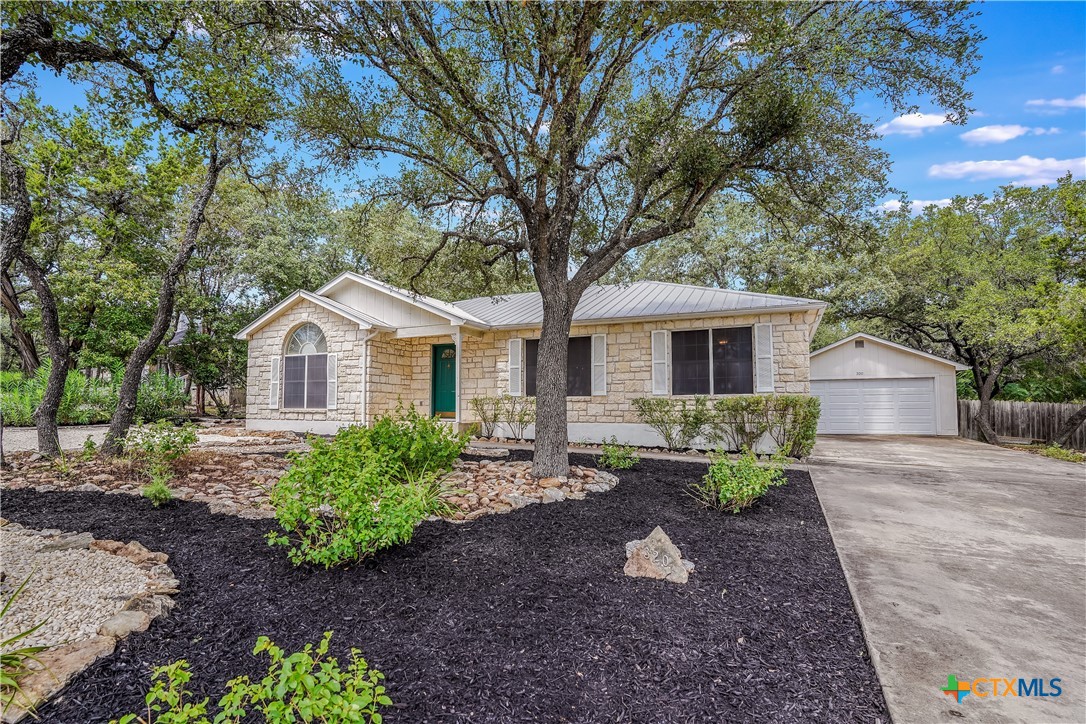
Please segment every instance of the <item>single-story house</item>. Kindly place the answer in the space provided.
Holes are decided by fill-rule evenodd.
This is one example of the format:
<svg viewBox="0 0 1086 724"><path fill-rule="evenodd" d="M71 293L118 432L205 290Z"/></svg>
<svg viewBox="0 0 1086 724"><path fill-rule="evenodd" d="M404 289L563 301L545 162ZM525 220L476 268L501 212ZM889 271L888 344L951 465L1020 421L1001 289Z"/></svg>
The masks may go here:
<svg viewBox="0 0 1086 724"><path fill-rule="evenodd" d="M367 423L401 403L444 418L461 428L477 421L469 402L477 396L534 396L537 347L543 311L539 293L477 298L451 303L415 294L349 271L314 292L298 290L238 333L237 338L248 341L247 427L329 433L348 424ZM595 285L585 292L574 313L569 349L568 399L570 440L600 441L613 436L624 442L655 445L661 442L639 419L632 400L652 396L681 397L810 392L809 345L827 304L810 299L647 281L618 285Z"/></svg>
<svg viewBox="0 0 1086 724"><path fill-rule="evenodd" d="M867 434L958 435L956 372L967 368L961 364L864 333L858 333L813 352L810 357L811 393L821 399L821 413L817 430L821 434Z"/></svg>

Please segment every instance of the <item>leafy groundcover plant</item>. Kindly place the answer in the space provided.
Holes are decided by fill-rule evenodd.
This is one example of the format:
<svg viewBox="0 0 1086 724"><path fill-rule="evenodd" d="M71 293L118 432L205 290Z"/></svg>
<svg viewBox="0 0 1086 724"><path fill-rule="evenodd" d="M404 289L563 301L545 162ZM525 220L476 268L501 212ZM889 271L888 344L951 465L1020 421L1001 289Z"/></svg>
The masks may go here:
<svg viewBox="0 0 1086 724"><path fill-rule="evenodd" d="M170 501L173 496L168 484L174 477L173 464L189 452L198 439L195 426L190 423L178 426L167 420L162 420L150 425L140 425L131 429L126 437L125 448L129 456L146 464L150 483L142 489L143 496L149 499L156 508Z"/></svg>
<svg viewBox="0 0 1086 724"><path fill-rule="evenodd" d="M773 486L783 485L786 481L783 471L786 459L779 453L765 462L760 462L756 454L749 449L745 449L734 461L727 454L717 453L712 456L708 473L700 481L693 484L692 493L696 500L704 506L737 513L751 506Z"/></svg>
<svg viewBox="0 0 1086 724"><path fill-rule="evenodd" d="M443 422L400 409L396 414L379 418L371 428L356 426L341 429L331 442L313 437L311 452L294 457L292 466L271 491L270 499L283 532L269 532L267 539L271 545L287 547L291 562L319 564L327 567L360 561L386 548L409 542L415 529L426 517L446 511L441 482L467 443L467 434L456 434Z"/></svg>
<svg viewBox="0 0 1086 724"><path fill-rule="evenodd" d="M237 724L243 721L263 721L272 724L291 722L368 722L380 724L383 718L377 709L393 705L380 682L385 678L380 671L370 668L357 649L351 649L351 662L344 670L335 657L327 657L331 635L329 630L317 646L308 643L302 651L287 655L266 637L259 637L253 654L265 653L271 658L267 675L257 683L244 676L231 680L214 716L208 714L209 698L196 702L188 700L186 686L191 678L188 661L180 660L154 670L152 687L145 699L146 709L143 715L128 714L110 724Z"/></svg>

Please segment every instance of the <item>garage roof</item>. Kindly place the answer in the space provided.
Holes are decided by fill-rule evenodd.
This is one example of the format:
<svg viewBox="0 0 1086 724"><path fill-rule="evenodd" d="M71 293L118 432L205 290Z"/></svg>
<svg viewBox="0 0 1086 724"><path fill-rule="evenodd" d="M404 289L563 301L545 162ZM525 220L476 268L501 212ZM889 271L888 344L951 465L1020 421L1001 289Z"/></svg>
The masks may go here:
<svg viewBox="0 0 1086 724"><path fill-rule="evenodd" d="M856 333L841 340L811 353L812 358L818 355L841 346L858 339L870 341L937 362L949 365L960 371L969 369L965 365L888 340L864 333Z"/></svg>
<svg viewBox="0 0 1086 724"><path fill-rule="evenodd" d="M750 312L824 308L827 303L811 299L652 281L639 281L628 284L591 286L585 291L574 312L573 323L580 323L619 320L741 314ZM495 327L512 328L542 324L543 310L541 295L536 292L495 297L480 297L456 302L455 306Z"/></svg>

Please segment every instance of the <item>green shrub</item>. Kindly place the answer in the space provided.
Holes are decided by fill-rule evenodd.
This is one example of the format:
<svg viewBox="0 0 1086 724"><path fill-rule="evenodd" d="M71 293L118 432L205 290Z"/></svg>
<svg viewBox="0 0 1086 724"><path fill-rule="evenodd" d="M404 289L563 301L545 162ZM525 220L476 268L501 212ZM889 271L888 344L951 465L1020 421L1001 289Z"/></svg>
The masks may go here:
<svg viewBox="0 0 1086 724"><path fill-rule="evenodd" d="M424 473L448 471L467 445L469 438L468 432L456 434L451 426L434 417L427 417L421 414L413 407L406 408L399 404L395 413L377 418L368 434L372 445L385 451L391 458L394 466L402 466L408 477L413 479Z"/></svg>
<svg viewBox="0 0 1086 724"><path fill-rule="evenodd" d="M142 382L138 391L136 413L139 418L146 420L158 420L175 416L182 411L189 400L184 379L180 377L175 377L160 371L150 372Z"/></svg>
<svg viewBox="0 0 1086 724"><path fill-rule="evenodd" d="M1055 459L1077 463L1086 462L1086 454L1063 448L1057 445L1049 445L1039 451L1041 455Z"/></svg>
<svg viewBox="0 0 1086 724"><path fill-rule="evenodd" d="M89 461L93 459L97 453L97 445L90 434L88 435L85 440L82 446L82 452L81 457L83 461Z"/></svg>
<svg viewBox="0 0 1086 724"><path fill-rule="evenodd" d="M708 399L702 396L696 396L692 402L661 397L639 398L634 400L634 405L643 422L648 425L661 436L667 449L672 450L682 450L690 447L694 439L702 435L705 426L709 419Z"/></svg>
<svg viewBox="0 0 1086 724"><path fill-rule="evenodd" d="M714 446L733 452L745 449L754 449L766 434L777 449L794 458L807 457L814 445L820 406L818 398L806 395L775 395L748 395L722 398L714 401L713 409L706 426L706 436Z"/></svg>
<svg viewBox="0 0 1086 724"><path fill-rule="evenodd" d="M56 421L60 424L92 424L109 422L118 404L118 391L123 372L122 368L116 368L108 379L93 378L75 370L67 374ZM0 406L6 426L34 426L33 414L43 397L51 367L50 360L45 360L33 377L27 378L18 373L7 372L0 376ZM153 421L181 413L188 399L184 392L184 379L161 372L153 372L141 383L137 396L137 413L140 418Z"/></svg>
<svg viewBox="0 0 1086 724"><path fill-rule="evenodd" d="M630 469L640 462L640 458L636 453L636 447L623 445L618 442L617 437L612 436L609 441L605 440L602 446L602 453L599 458L599 465L604 468L623 470Z"/></svg>
<svg viewBox="0 0 1086 724"><path fill-rule="evenodd" d="M479 420L481 437L488 438L493 436L502 411L502 399L497 397L473 397L469 403L476 416Z"/></svg>
<svg viewBox="0 0 1086 724"><path fill-rule="evenodd" d="M145 458L151 461L173 462L186 454L198 439L195 425L188 423L178 426L167 420L160 420L152 424L137 425L130 428L125 441L125 448L131 455Z"/></svg>
<svg viewBox="0 0 1086 724"><path fill-rule="evenodd" d="M737 513L753 504L773 486L782 485L787 481L783 473L784 457L779 453L765 463L760 463L757 456L750 449L745 449L735 461L722 453L714 454L708 472L701 481L693 484L692 491L695 498L704 506Z"/></svg>
<svg viewBox="0 0 1086 724"><path fill-rule="evenodd" d="M271 490L271 502L284 533L268 533L268 543L288 547L288 556L294 564L313 563L327 567L362 560L385 548L409 542L415 529L427 516L448 512L442 497L441 479L466 445L466 434L456 435L440 421L404 411L378 419L372 428L353 426L341 429L332 441L313 437L311 452L293 457L293 465Z"/></svg>
<svg viewBox="0 0 1086 724"><path fill-rule="evenodd" d="M33 626L0 639L0 713L6 713L12 704L16 703L25 708L32 705L21 689L20 678L30 671L30 663L41 663L36 655L44 651L49 647L20 645L20 642L30 636L45 624L45 620ZM29 582L28 576L8 598L0 611L0 624L2 624L12 606ZM1 626L0 630L7 630Z"/></svg>
<svg viewBox="0 0 1086 724"><path fill-rule="evenodd" d="M535 398L505 395L500 398L499 406L500 412L498 422L505 422L509 430L511 438L517 440L524 440L526 428L535 421Z"/></svg>
<svg viewBox="0 0 1086 724"><path fill-rule="evenodd" d="M160 477L156 472L152 472L152 482L141 490L142 495L150 501L155 508L160 507L172 500L173 495L165 480Z"/></svg>
<svg viewBox="0 0 1086 724"><path fill-rule="evenodd" d="M377 709L393 705L381 682L385 678L380 671L370 668L358 649L351 649L351 663L343 670L336 658L327 656L331 632L326 632L314 651L313 644L307 644L302 651L287 655L266 637L259 637L253 654L266 653L270 660L267 675L255 683L245 676L235 678L227 684L227 691L217 704L219 711L212 719L208 717L209 698L196 702L189 701L186 686L191 679L188 663L182 660L154 669L152 688L145 697L146 715L128 714L110 724L212 724L236 724L248 720L257 720L275 724L294 722L370 722L380 724L382 717Z"/></svg>

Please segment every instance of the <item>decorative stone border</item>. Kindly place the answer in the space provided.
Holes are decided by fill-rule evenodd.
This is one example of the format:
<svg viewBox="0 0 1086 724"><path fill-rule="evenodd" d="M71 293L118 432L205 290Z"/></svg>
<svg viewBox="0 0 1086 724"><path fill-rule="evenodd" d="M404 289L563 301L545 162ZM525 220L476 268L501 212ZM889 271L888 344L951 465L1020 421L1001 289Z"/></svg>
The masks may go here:
<svg viewBox="0 0 1086 724"><path fill-rule="evenodd" d="M39 655L40 664L31 663L32 671L20 680L21 692L2 716L3 724L14 724L22 719L33 709L55 695L74 677L97 660L112 653L118 641L132 633L145 631L153 619L167 614L175 605L173 595L179 592L179 583L167 564L168 556L164 553L151 551L136 541L95 540L90 533L66 533L56 530L34 531L0 519L4 532L41 536L45 542L39 552L82 549L121 557L144 572L148 579L144 590L127 600L116 613L99 626L96 635L52 648Z"/></svg>

